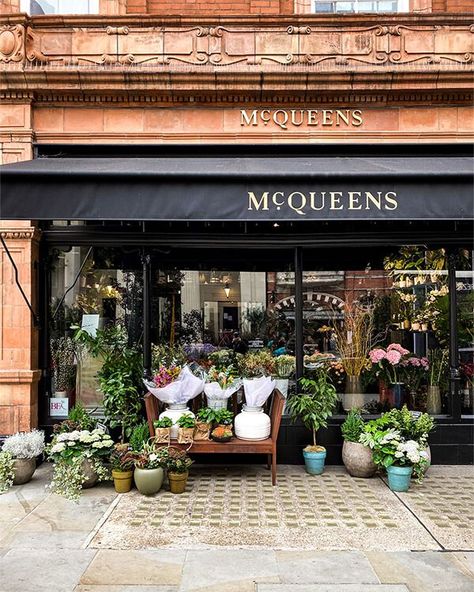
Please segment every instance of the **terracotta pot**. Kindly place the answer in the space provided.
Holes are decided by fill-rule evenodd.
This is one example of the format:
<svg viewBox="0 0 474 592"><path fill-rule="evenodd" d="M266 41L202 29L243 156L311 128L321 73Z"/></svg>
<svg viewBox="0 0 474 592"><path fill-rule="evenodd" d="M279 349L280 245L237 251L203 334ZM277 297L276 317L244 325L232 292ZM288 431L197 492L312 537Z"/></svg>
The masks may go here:
<svg viewBox="0 0 474 592"><path fill-rule="evenodd" d="M356 442L344 441L342 451L342 459L347 471L351 476L367 478L372 477L376 471L376 466L372 459L372 451L368 447Z"/></svg>
<svg viewBox="0 0 474 592"><path fill-rule="evenodd" d="M116 470L112 470L112 475L115 489L117 493L126 493L130 491L132 486L133 476L133 470L125 471Z"/></svg>
<svg viewBox="0 0 474 592"><path fill-rule="evenodd" d="M170 491L175 494L179 494L184 493L189 473L187 471L184 473L172 473L168 472L168 478L170 487Z"/></svg>
<svg viewBox="0 0 474 592"><path fill-rule="evenodd" d="M13 485L21 485L26 483L30 481L36 469L36 459L22 459L18 458L13 460L13 468L14 476Z"/></svg>
<svg viewBox="0 0 474 592"><path fill-rule="evenodd" d="M82 465L82 469L86 478L81 487L84 489L90 488L96 485L98 481L98 476L96 472L93 467L92 463L90 459L84 459Z"/></svg>
<svg viewBox="0 0 474 592"><path fill-rule="evenodd" d="M161 488L164 477L164 472L161 467L154 469L143 469L136 467L134 473L134 478L135 484L140 493L144 495L152 495L158 492Z"/></svg>

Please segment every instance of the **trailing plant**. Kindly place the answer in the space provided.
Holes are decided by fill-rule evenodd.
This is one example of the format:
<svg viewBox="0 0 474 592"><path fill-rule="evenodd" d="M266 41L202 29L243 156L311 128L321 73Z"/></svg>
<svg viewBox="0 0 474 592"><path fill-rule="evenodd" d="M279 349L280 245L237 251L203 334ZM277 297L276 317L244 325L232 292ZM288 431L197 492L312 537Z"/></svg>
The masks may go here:
<svg viewBox="0 0 474 592"><path fill-rule="evenodd" d="M215 420L218 424L223 425L232 425L232 424L234 417L234 413L226 409L220 409L215 411Z"/></svg>
<svg viewBox="0 0 474 592"><path fill-rule="evenodd" d="M338 399L335 387L331 384L327 374L323 369L315 370L313 379L303 378L299 380L304 393L292 396L287 401L287 409L293 422L299 417L307 429L312 430L313 440L313 446L307 448L319 450L323 447L317 447L316 438L316 432L323 427L327 427L327 420L332 414L337 405Z"/></svg>
<svg viewBox="0 0 474 592"><path fill-rule="evenodd" d="M153 424L155 428L167 429L172 427L173 423L170 417L164 417L162 418L154 421Z"/></svg>
<svg viewBox="0 0 474 592"><path fill-rule="evenodd" d="M132 451L137 452L142 451L143 447L148 441L150 437L148 422L144 421L134 427L131 434L129 442L131 447Z"/></svg>
<svg viewBox="0 0 474 592"><path fill-rule="evenodd" d="M195 422L196 424L195 418L191 415L187 413L179 417L179 418L176 423L180 428L185 428L190 429L195 427Z"/></svg>
<svg viewBox="0 0 474 592"><path fill-rule="evenodd" d="M12 455L8 452L2 450L0 453L0 494L6 492L13 485L14 475L14 461Z"/></svg>
<svg viewBox="0 0 474 592"><path fill-rule="evenodd" d="M128 345L128 337L125 327L119 323L97 331L95 338L83 329L78 329L75 336L77 341L85 345L93 356L101 358L103 362L102 367L97 374L100 390L103 394L104 414L109 427L121 427L121 442L129 437L134 426L140 421L142 404L140 390L142 366L142 357L137 348Z"/></svg>
<svg viewBox="0 0 474 592"><path fill-rule="evenodd" d="M10 454L14 459L34 459L43 453L45 446L45 437L44 432L35 429L30 432L23 432L17 433L6 438L3 444L2 452Z"/></svg>
<svg viewBox="0 0 474 592"><path fill-rule="evenodd" d="M111 436L101 429L76 431L55 434L51 442L46 448L48 459L54 463L53 477L50 487L53 492L72 500L79 500L82 486L86 479L83 467L84 461L89 460L93 469L97 474L99 482L109 478L109 472L103 461L108 460L113 443Z"/></svg>
<svg viewBox="0 0 474 592"><path fill-rule="evenodd" d="M341 426L341 430L344 440L358 443L361 435L364 431L365 424L363 420L359 409L351 409L348 414L345 420Z"/></svg>

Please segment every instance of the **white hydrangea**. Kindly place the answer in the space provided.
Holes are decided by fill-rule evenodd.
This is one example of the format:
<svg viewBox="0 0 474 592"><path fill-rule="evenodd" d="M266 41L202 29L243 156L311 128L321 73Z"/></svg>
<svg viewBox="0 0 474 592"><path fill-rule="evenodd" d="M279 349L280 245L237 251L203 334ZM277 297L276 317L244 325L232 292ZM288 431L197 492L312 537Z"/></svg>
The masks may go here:
<svg viewBox="0 0 474 592"><path fill-rule="evenodd" d="M59 453L64 451L66 447L66 444L63 442L59 442L54 445L53 445L51 449L51 453L54 454Z"/></svg>

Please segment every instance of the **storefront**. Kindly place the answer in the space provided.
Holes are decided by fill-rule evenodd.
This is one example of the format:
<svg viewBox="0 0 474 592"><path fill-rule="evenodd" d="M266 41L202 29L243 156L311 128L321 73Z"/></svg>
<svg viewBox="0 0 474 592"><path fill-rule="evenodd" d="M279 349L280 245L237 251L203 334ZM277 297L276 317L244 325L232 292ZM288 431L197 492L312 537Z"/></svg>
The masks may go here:
<svg viewBox="0 0 474 592"><path fill-rule="evenodd" d="M226 29L162 27L160 62L171 72L169 88L148 63L159 58L150 54L151 29L129 16L130 30L119 20L108 27L107 38L120 48L112 66L97 65L106 53L102 28L92 19L81 19L96 44L85 44L73 20L59 23L45 17L30 20L28 87L34 98L12 96L19 83L14 67L5 71L11 100L10 128L15 115L34 134L34 159L2 167L1 217L7 245L15 261L14 228L37 228L27 239L35 245L22 273L29 275L27 295L40 330L28 318L31 355L23 370L34 373L28 396L39 401L28 405L31 424L52 425L51 344L58 338L70 335L70 326L122 320L135 340L143 343L145 373L153 369L152 344L183 344L192 354L193 346L229 347L237 331L252 348L277 346L296 357L296 379L310 369L316 353L335 353L331 324L342 322L344 307L357 302L373 309L382 344L399 343L421 358L436 350L449 350L449 362L443 370L443 392L432 446L434 462L464 463L472 461L472 388L462 369L472 363L472 330L465 324L472 308L472 157L468 142L472 137L470 91L465 89L467 68L449 66L467 52L467 19L453 17L451 42L439 38L428 54L444 61L436 71L424 64L413 78L414 23L405 16L402 59L394 59L393 33L369 16L347 19L342 63L331 60L325 71L309 68L286 56L323 56L320 17L307 17L312 26L246 22L240 31L230 19ZM285 419L280 434L279 462L299 462L299 449L306 439L305 430ZM91 408L99 407L91 360L77 371L74 396ZM342 407L320 439L328 447L328 462L340 462ZM373 382L366 385L363 402L371 413L380 413L383 396ZM390 68L399 76L398 88L390 88L379 66L381 43ZM421 36L440 36L432 18L427 18ZM47 90L41 90L35 60L48 72ZM427 399L415 393L411 408L424 410ZM353 76L361 87L352 95L345 89ZM4 430L17 429L9 409ZM361 59L365 66L350 70L345 66ZM322 78L332 75L332 82L323 90ZM235 66L244 54L248 68ZM441 78L447 92L435 90ZM246 44L251 37L261 39L252 46ZM368 78L377 79L377 94ZM38 247L38 270L33 267ZM35 366L37 338L39 358Z"/></svg>

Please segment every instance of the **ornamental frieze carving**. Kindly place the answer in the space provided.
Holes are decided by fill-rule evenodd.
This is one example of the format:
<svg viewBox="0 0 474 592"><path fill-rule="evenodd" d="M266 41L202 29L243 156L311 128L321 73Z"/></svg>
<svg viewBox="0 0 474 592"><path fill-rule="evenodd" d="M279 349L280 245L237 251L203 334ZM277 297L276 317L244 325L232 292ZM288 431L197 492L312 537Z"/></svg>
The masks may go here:
<svg viewBox="0 0 474 592"><path fill-rule="evenodd" d="M387 64L397 66L416 64L467 64L472 62L474 53L474 26L470 23L445 25L419 24L419 18L415 24L374 24L370 26L348 25L344 27L329 24L293 25L207 25L176 26L166 25L145 27L131 24L119 26L29 26L26 33L22 25L5 25L0 28L0 61L5 63L24 61L45 66L74 65L81 66L124 65L145 66L152 65L174 67L183 64L193 67L206 65L223 67L228 66L316 65L320 64L327 68L353 65L374 66Z"/></svg>
<svg viewBox="0 0 474 592"><path fill-rule="evenodd" d="M25 42L24 44L25 28L21 25L4 25L0 27L0 62L8 63L9 62L19 62L23 61L25 56L24 52Z"/></svg>

